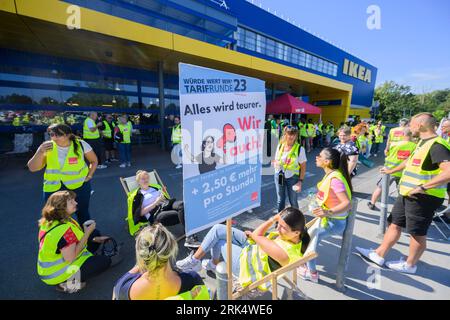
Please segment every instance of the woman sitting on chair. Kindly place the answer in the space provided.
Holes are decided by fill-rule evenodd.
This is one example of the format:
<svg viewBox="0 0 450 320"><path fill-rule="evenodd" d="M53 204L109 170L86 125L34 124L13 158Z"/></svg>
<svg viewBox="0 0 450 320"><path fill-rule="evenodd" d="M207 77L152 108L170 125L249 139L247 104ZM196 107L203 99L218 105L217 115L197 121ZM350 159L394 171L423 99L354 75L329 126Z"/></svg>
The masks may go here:
<svg viewBox="0 0 450 320"><path fill-rule="evenodd" d="M155 223L160 223L165 226L171 226L179 224L185 225L184 216L184 209L183 202L170 198L165 188L158 184L150 184L150 177L148 171L139 170L136 174L136 180L139 185L139 187L128 194L128 217L129 233L133 236L144 226ZM200 244L195 235L186 238L185 247L197 248Z"/></svg>
<svg viewBox="0 0 450 320"><path fill-rule="evenodd" d="M173 270L171 264L177 256L178 246L176 241L173 236L165 227L160 224L154 225L145 227L139 234L136 239L136 266L120 278L117 282L113 290L113 300L161 300L165 299L176 300L210 300L209 292L202 279L196 272L180 272Z"/></svg>
<svg viewBox="0 0 450 320"><path fill-rule="evenodd" d="M317 183L318 191L316 195L316 202L318 206L311 213L320 218L310 227L308 232L313 240L310 242L311 250L317 252L317 248L320 241L334 234L342 235L345 229L348 214L351 207L352 189L351 180L348 171L348 157L334 149L327 147L322 150L316 158L316 166L324 169L325 175L321 182ZM298 274L302 279L311 281L317 283L319 279L315 259L307 262L307 267L303 266L298 269Z"/></svg>
<svg viewBox="0 0 450 320"><path fill-rule="evenodd" d="M288 207L259 226L256 230L244 232L233 227L232 232L232 271L235 276L239 276L239 285L245 287L256 281L261 279L266 275L282 267L299 259L305 252L310 239L305 227L305 218L301 211L292 207ZM177 267L184 271L200 271L202 267L209 271L214 271L221 258L227 260L226 249L226 236L227 230L225 225L217 224L208 232L197 251L184 259L176 263ZM276 231L268 233L269 228L277 222ZM211 259L201 260L208 252L211 252ZM258 288L263 291L267 290L267 284L262 284Z"/></svg>

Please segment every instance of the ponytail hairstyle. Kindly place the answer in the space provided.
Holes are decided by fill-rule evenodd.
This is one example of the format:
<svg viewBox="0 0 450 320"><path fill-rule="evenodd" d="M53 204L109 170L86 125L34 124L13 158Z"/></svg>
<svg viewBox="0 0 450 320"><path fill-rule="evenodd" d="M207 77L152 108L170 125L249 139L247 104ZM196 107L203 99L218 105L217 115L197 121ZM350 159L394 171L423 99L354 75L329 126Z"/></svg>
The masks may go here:
<svg viewBox="0 0 450 320"><path fill-rule="evenodd" d="M58 191L52 194L48 199L45 205L42 210L42 217L39 221L39 226L46 224L50 224L55 221L62 222L67 219L70 215L67 211L67 203L68 201L76 198L76 194L72 191L64 190L66 191Z"/></svg>
<svg viewBox="0 0 450 320"><path fill-rule="evenodd" d="M73 134L71 127L65 124L52 124L47 128L47 132L49 133L54 132L57 136L61 136L66 135L73 144L74 148L74 152L79 158L79 153L78 144L75 142L80 138Z"/></svg>
<svg viewBox="0 0 450 320"><path fill-rule="evenodd" d="M173 235L160 223L156 223L156 224L143 228L139 233L136 239L136 257L137 265L141 274L148 272L149 277L153 275L162 268L166 267L168 263L174 263L178 252L178 245Z"/></svg>
<svg viewBox="0 0 450 320"><path fill-rule="evenodd" d="M330 165L331 169L335 170L339 170L345 178L347 182L351 192L353 193L353 190L350 176L348 172L348 162L349 160L347 155L343 153L341 153L337 150L329 147L325 147L322 151L324 155L327 160L330 160Z"/></svg>
<svg viewBox="0 0 450 320"><path fill-rule="evenodd" d="M280 215L284 222L290 227L292 231L300 231L300 239L302 243L301 250L302 255L305 253L310 242L310 237L307 231L306 224L305 216L303 214L298 208L288 207L281 211Z"/></svg>

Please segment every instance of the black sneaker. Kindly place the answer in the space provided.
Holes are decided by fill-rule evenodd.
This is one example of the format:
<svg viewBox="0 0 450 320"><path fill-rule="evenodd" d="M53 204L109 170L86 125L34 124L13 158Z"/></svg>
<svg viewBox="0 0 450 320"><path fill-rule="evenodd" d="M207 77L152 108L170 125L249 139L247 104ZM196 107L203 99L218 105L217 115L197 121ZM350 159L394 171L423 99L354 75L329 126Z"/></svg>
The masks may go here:
<svg viewBox="0 0 450 320"><path fill-rule="evenodd" d="M368 202L367 205L371 210L376 210L376 206L370 202Z"/></svg>
<svg viewBox="0 0 450 320"><path fill-rule="evenodd" d="M186 239L184 245L185 247L192 248L196 248L200 247L201 243L198 239L196 235L194 235L192 236L186 237Z"/></svg>

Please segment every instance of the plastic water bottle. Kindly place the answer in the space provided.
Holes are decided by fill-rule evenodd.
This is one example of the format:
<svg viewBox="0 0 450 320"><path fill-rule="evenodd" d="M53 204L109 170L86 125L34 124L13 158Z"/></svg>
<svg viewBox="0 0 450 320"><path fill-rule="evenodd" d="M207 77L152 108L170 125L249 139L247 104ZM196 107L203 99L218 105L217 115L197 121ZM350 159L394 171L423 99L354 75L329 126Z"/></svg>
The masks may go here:
<svg viewBox="0 0 450 320"><path fill-rule="evenodd" d="M313 192L310 192L308 195L307 200L308 198L308 209L311 214L313 213L313 210L319 207L319 205L317 201L316 196Z"/></svg>

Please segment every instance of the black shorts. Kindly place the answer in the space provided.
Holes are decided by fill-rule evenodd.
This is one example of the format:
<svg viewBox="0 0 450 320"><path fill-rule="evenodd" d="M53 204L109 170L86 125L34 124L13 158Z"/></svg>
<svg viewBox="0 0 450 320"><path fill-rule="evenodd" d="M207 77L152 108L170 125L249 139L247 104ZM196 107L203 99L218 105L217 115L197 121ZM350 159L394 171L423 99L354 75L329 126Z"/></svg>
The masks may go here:
<svg viewBox="0 0 450 320"><path fill-rule="evenodd" d="M406 197L399 195L387 220L389 222L406 229L407 233L414 236L426 236L429 227L432 221L435 212L442 204L444 200L443 198L438 198L433 196L421 194L417 194L417 199Z"/></svg>
<svg viewBox="0 0 450 320"><path fill-rule="evenodd" d="M450 192L450 183L448 183L447 186L447 192Z"/></svg>
<svg viewBox="0 0 450 320"><path fill-rule="evenodd" d="M103 138L104 142L104 146L106 151L110 151L114 150L114 143L112 138Z"/></svg>
<svg viewBox="0 0 450 320"><path fill-rule="evenodd" d="M400 177L392 176L390 178L389 186L390 185L395 182L397 186L399 185ZM378 180L377 185L379 187L383 187L381 186L382 178L382 177Z"/></svg>

